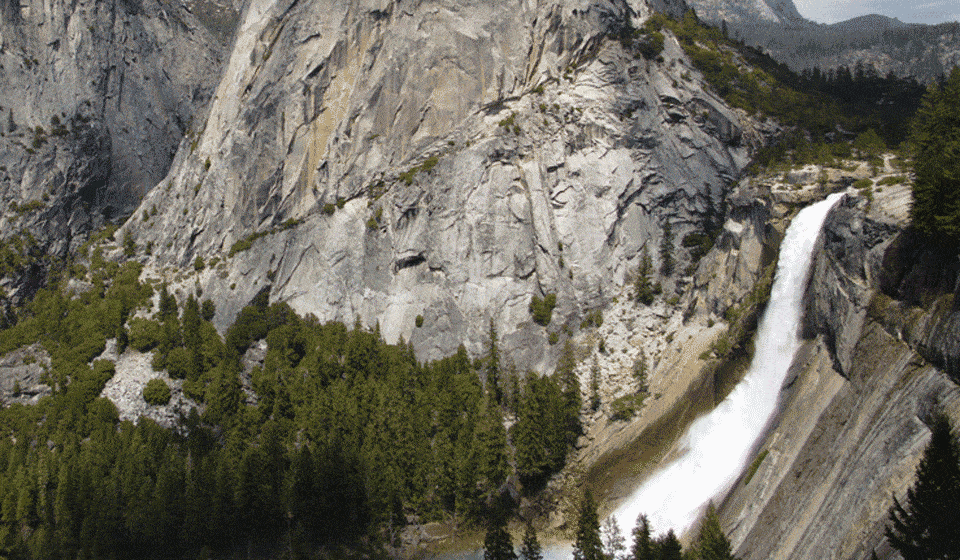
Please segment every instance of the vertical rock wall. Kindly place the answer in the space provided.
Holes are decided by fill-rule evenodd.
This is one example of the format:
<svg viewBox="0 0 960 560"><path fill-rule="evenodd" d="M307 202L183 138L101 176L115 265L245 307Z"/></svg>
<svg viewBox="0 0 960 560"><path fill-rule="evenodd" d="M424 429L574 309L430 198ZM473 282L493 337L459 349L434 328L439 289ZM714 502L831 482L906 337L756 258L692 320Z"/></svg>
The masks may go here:
<svg viewBox="0 0 960 560"><path fill-rule="evenodd" d="M223 326L260 290L322 320L378 322L387 341L411 340L422 359L451 354L461 342L479 352L490 317L521 367L545 367L551 359L546 334L579 323L582 313L609 300L633 268L644 245L656 256L663 226L670 220L677 245L685 233L702 229L710 207L717 208L748 159L749 144L758 141L752 123L709 93L672 36L659 60L647 60L618 39L628 26L639 26L652 11L651 4L573 0L536 3L517 0L497 4L367 1L327 3L254 2L248 9L206 123L177 156L172 173L145 200L126 226L140 244L153 243L156 273L173 279L162 267L186 268L198 257L217 266L179 278L184 291L197 284L218 303L217 321ZM547 329L533 323L528 307L532 295L558 294L554 320ZM416 315L424 316L423 328L414 327Z"/></svg>

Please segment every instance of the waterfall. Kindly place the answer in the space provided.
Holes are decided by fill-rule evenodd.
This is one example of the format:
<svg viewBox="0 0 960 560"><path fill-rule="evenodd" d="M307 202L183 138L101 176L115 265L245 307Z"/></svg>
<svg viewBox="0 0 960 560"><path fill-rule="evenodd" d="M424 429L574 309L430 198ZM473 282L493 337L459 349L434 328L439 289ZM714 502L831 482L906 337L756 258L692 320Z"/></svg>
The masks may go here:
<svg viewBox="0 0 960 560"><path fill-rule="evenodd" d="M669 529L681 534L690 529L707 503L723 495L742 472L755 446L775 412L779 393L791 363L800 344L799 329L803 294L812 260L813 249L828 212L844 194L838 193L802 210L792 221L783 240L770 299L757 331L754 358L744 378L714 410L696 420L682 437L678 448L681 456L658 471L641 485L614 513L617 523L628 536L640 513L646 514L654 531L664 533Z"/></svg>

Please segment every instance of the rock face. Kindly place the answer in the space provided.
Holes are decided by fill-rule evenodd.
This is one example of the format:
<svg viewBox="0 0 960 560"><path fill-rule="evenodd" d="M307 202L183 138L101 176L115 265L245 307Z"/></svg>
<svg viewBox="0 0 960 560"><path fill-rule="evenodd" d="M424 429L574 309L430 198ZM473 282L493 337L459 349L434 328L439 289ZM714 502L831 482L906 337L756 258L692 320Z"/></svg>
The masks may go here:
<svg viewBox="0 0 960 560"><path fill-rule="evenodd" d="M0 4L0 209L0 236L5 238L25 228L35 237L41 252L63 256L73 238L108 219L129 213L146 192L166 174L175 152L190 124L191 117L207 102L219 73L221 42L183 6L150 0L89 2L5 0Z"/></svg>
<svg viewBox="0 0 960 560"><path fill-rule="evenodd" d="M676 239L703 226L710 208L717 208L747 161L749 144L760 142L756 126L708 92L672 36L666 43L662 63L647 60L617 39L628 25L639 25L654 7L680 13L683 5L574 0L485 4L356 0L351 2L253 2L245 12L228 65L200 134L178 151L170 176L149 194L125 226L139 244L153 247L152 270L162 275L164 266L204 268L180 282L181 291L199 285L217 304L219 325L225 325L259 290L321 320L378 323L386 340L410 339L422 359L448 355L464 340L471 351L480 349L490 317L521 367L543 367L551 360L544 328L533 323L528 306L532 295L558 294L550 330L579 322L583 311L603 305L635 267L641 246L657 256L664 225L669 221Z"/></svg>
<svg viewBox="0 0 960 560"><path fill-rule="evenodd" d="M703 20L719 26L726 22L730 34L762 48L779 61L786 63L796 70L819 68L823 70L844 66L852 69L860 62L873 67L882 75L892 72L899 76L913 76L926 83L960 64L960 23L947 23L936 25L906 24L898 20L877 15L864 16L830 25L817 24L800 16L791 0L756 0L749 2L734 0L689 0L689 4Z"/></svg>
<svg viewBox="0 0 960 560"><path fill-rule="evenodd" d="M45 383L43 378L45 373L50 368L50 357L40 344L34 344L9 353L0 358L0 395L3 405L7 405L15 403L28 404L35 404L41 398L51 393L51 387Z"/></svg>
<svg viewBox="0 0 960 560"><path fill-rule="evenodd" d="M705 21L714 22L726 22L738 27L752 25L759 23L780 25L806 22L797 10L792 0L760 0L738 1L708 0L692 0L687 3L696 10L698 17Z"/></svg>
<svg viewBox="0 0 960 560"><path fill-rule="evenodd" d="M935 406L943 409L955 419L960 418L960 389L945 371L956 376L958 311L952 303L958 289L955 259L937 261L935 253L923 249L902 230L905 221L892 219L883 204L896 202L907 187L885 189L884 199L865 212L866 201L851 197L840 203L828 220L809 288L805 332L809 340L794 364L793 377L784 393L783 408L774 427L756 451L761 461L752 478L743 477L725 501L722 510L738 555L743 558L870 558L875 551L880 559L896 557L882 538L892 494L901 497L912 483L915 470L930 433L924 423Z"/></svg>

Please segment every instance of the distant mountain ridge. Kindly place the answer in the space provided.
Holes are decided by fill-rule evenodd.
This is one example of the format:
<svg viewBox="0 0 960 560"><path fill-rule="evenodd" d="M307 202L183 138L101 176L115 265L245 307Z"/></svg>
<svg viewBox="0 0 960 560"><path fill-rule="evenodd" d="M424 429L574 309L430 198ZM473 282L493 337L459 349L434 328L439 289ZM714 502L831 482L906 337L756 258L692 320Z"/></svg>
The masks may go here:
<svg viewBox="0 0 960 560"><path fill-rule="evenodd" d="M801 16L791 0L752 0L745 2L730 0L687 0L701 19L712 24L726 27L730 35L766 49L770 54L798 71L818 67L824 70L845 66L852 68L859 62L872 66L881 74L892 72L899 76L912 76L921 81L930 81L960 63L960 23L955 22L936 25L910 24L886 16L871 14L828 25L815 23Z"/></svg>

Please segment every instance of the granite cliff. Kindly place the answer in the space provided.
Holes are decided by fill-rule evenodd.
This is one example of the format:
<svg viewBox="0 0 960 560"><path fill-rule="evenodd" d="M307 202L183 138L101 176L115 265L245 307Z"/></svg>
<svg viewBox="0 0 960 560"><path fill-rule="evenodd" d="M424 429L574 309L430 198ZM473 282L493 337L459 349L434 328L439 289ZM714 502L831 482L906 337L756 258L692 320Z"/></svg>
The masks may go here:
<svg viewBox="0 0 960 560"><path fill-rule="evenodd" d="M206 104L217 81L225 43L183 5L144 1L117 1L84 3L4 0L0 6L0 151L0 232L5 241L28 233L33 256L65 257L72 244L75 249L91 231L109 220L128 215L146 192L165 176L185 130L196 112ZM50 263L16 271L5 295L19 301L30 294L41 281ZM218 11L225 17L231 8Z"/></svg>
<svg viewBox="0 0 960 560"><path fill-rule="evenodd" d="M217 302L219 324L224 324L260 290L322 320L378 323L386 340L409 339L423 359L449 354L462 342L478 352L491 317L521 367L544 368L551 358L545 329L533 322L528 306L532 295L558 295L550 331L579 323L585 312L609 302L646 244L654 254L668 221L676 238L701 227L711 208L720 208L728 188L748 162L750 146L762 142L762 128L709 93L673 38L666 40L662 63L646 59L618 38L657 8L678 11L684 6L570 1L545 3L514 2L492 6L364 2L320 4L253 3L247 11L206 121L197 122L176 156L170 175L151 191L124 227L140 246L152 248L151 266L203 269L180 280L184 290L197 285Z"/></svg>

